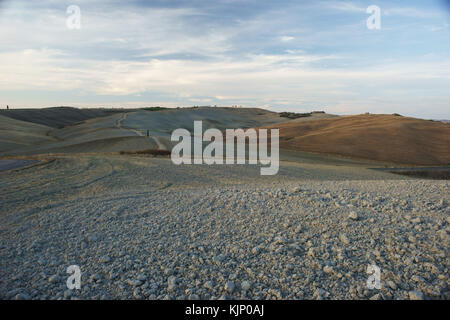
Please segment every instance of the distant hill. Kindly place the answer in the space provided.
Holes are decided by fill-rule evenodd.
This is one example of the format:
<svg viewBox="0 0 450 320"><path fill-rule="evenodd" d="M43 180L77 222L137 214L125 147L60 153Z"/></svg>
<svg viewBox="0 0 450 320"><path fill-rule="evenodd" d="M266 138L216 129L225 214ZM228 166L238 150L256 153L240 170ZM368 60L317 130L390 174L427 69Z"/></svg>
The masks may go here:
<svg viewBox="0 0 450 320"><path fill-rule="evenodd" d="M280 129L280 148L284 149L317 153L402 164L419 165L448 165L450 161L450 124L442 122L404 117L393 115L366 115L346 116L306 121L298 121L294 120L277 124L271 127Z"/></svg>
<svg viewBox="0 0 450 320"><path fill-rule="evenodd" d="M174 129L183 128L193 131L194 120L203 120L203 129L216 128L223 130L227 128L280 128L280 149L314 153L318 154L407 165L448 165L450 161L450 123L404 117L397 115L378 115L368 114L352 116L337 116L319 112L312 112L307 114L285 113L278 113L256 108L241 108L207 107L168 109L81 109L65 107L56 108L4 110L0 112L0 154L30 154L64 152L107 152L156 148L155 139L145 137L147 129L151 137L157 137L158 141L170 149L173 145L169 138Z"/></svg>
<svg viewBox="0 0 450 320"><path fill-rule="evenodd" d="M50 143L56 140L52 137L48 136L48 133L52 128L43 125L31 123L5 117L0 115L0 152L14 151L21 148L38 145L42 143Z"/></svg>
<svg viewBox="0 0 450 320"><path fill-rule="evenodd" d="M64 107L57 108L4 110L0 115L0 124L4 123L3 137L0 141L0 154L29 154L71 152L109 152L127 150L140 150L156 148L155 139L145 136L148 129L150 137L158 137L158 141L170 149L172 145L170 138L172 131L178 128L185 128L192 131L195 120L203 120L203 130L210 128L217 128L222 130L228 128L248 128L268 125L289 120L274 112L262 109L254 108L199 107L193 108L174 108L170 109L156 108L128 109L80 109ZM34 143L28 143L29 137L35 136ZM14 119L13 117L21 118L25 121ZM29 135L25 140L24 134ZM39 128L38 132L35 127Z"/></svg>
<svg viewBox="0 0 450 320"><path fill-rule="evenodd" d="M65 126L74 124L89 119L108 116L112 114L133 111L126 109L81 109L70 107L50 107L52 108L32 109L20 109L0 110L0 115L15 119L17 120L30 122L56 128L61 128Z"/></svg>

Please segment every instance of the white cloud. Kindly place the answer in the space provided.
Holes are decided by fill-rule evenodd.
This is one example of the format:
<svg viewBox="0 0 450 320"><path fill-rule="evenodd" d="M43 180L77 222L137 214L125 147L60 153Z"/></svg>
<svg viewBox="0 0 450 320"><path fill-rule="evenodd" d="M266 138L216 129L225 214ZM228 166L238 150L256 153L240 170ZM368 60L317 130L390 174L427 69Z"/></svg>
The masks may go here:
<svg viewBox="0 0 450 320"><path fill-rule="evenodd" d="M143 62L133 61L110 61L80 60L67 67L60 52L49 50L28 50L24 52L0 54L0 60L5 62L0 65L0 73L9 76L0 78L0 86L5 90L27 90L52 88L52 90L80 90L88 94L111 96L129 96L151 91L155 91L167 96L185 100L185 105L194 104L221 104L232 103L257 106L266 104L290 107L289 106L301 105L303 100L317 102L317 107L327 106L329 111L345 113L359 113L361 109L387 111L387 106L398 108L390 112L408 113L408 108L419 108L419 104L429 104L443 105L448 98L437 96L426 87L432 86L450 87L450 61L418 64L412 70L408 63L359 69L321 69L310 66L309 62L327 60L327 56L283 55L251 55L235 60L228 59L212 61L159 60L155 59ZM173 102L167 101L164 103L173 106ZM398 83L402 83L403 88L399 88ZM132 102L128 106L137 104Z"/></svg>
<svg viewBox="0 0 450 320"><path fill-rule="evenodd" d="M283 42L289 42L295 39L295 37L289 36L283 36L279 39Z"/></svg>
<svg viewBox="0 0 450 320"><path fill-rule="evenodd" d="M432 10L428 10L423 8L403 7L397 7L395 8L390 8L383 10L383 14L387 16L401 16L415 18L424 18L428 19L435 18L443 16L442 12L440 12Z"/></svg>
<svg viewBox="0 0 450 320"><path fill-rule="evenodd" d="M15 91L55 92L84 95L87 106L91 104L90 98L110 100L116 97L120 102L106 103L132 106L141 105L129 97L146 99L154 93L156 98L149 102L170 106L197 103L260 106L278 105L287 108L304 105L326 106L333 112L361 112L369 107L375 110L389 110L407 113L393 108L410 108L424 106L448 111L449 98L444 95L449 86L450 63L445 55L439 54L425 62L409 54L388 64L383 59L390 54L387 44L372 34L367 35L365 25L359 22L367 17L364 8L350 2L317 2L314 13L320 17L324 8L348 12L361 12L361 20L340 24L328 20L317 29L307 24L297 24L301 17L307 20L309 11L274 9L262 12L247 19L237 17L225 23L215 23L213 18L202 24L208 13L199 8L174 8L118 7L106 1L95 7L87 1L81 2L82 30L69 30L65 27L66 11L58 5L53 9L11 4L0 15L0 75L0 86L3 96L9 90L8 99L13 99ZM379 59L367 59L361 46L379 42L382 49ZM388 15L417 15L415 10L389 9ZM53 104L81 104L67 99ZM354 45L359 51L351 52L347 45ZM318 46L323 54L312 53ZM436 50L432 45L428 51L432 53Z"/></svg>
<svg viewBox="0 0 450 320"><path fill-rule="evenodd" d="M350 12L358 12L365 13L367 7L361 7L351 2L333 1L329 2L326 2L326 6L327 8L341 11Z"/></svg>

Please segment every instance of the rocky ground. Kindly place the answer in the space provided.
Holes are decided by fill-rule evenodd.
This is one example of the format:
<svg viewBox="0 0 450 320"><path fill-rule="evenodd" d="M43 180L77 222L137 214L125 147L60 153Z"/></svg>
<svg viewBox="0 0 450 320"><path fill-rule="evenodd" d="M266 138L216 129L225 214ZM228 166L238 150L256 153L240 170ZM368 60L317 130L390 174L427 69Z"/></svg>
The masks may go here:
<svg viewBox="0 0 450 320"><path fill-rule="evenodd" d="M170 160L122 156L67 156L50 163L17 172L1 173L0 198L0 298L5 299L376 299L448 299L450 209L449 182L413 179L356 167L283 163L277 176L260 177L258 166L173 166ZM78 265L82 271L81 290L67 290L67 267L71 265ZM367 289L367 265L377 264L381 271L381 289Z"/></svg>

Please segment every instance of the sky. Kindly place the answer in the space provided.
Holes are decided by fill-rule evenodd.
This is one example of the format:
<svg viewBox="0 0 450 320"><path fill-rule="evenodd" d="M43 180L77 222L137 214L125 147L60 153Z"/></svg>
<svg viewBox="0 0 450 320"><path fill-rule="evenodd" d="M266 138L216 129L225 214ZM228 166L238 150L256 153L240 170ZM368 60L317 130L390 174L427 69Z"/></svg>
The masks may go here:
<svg viewBox="0 0 450 320"><path fill-rule="evenodd" d="M275 111L305 112L320 109L334 114L393 113L429 119L450 119L450 1L442 0L339 1L335 0L296 1L290 0L267 1L263 0L166 0L144 1L89 0L67 1L62 0L14 1L0 0L0 108L47 107L55 106L98 107L190 106L201 105L260 107ZM373 20L374 11L366 12L371 5L380 8L380 20ZM368 21L379 21L379 28L368 28ZM77 6L79 14L72 10L68 6Z"/></svg>

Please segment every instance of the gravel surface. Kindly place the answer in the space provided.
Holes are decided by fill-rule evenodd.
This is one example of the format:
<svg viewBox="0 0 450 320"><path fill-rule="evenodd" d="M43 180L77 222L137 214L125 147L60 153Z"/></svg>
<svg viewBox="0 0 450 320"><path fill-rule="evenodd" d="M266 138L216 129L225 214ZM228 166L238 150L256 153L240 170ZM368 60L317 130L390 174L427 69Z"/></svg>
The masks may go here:
<svg viewBox="0 0 450 320"><path fill-rule="evenodd" d="M47 164L2 175L0 189L0 298L7 299L364 299L450 299L448 287L450 213L449 206L449 182L411 179L382 172L353 167L282 163L278 175L261 177L257 166L175 166L167 159L120 156L66 156ZM68 290L66 268L71 265L81 266L81 290ZM372 263L381 269L381 289L366 289L367 267Z"/></svg>

